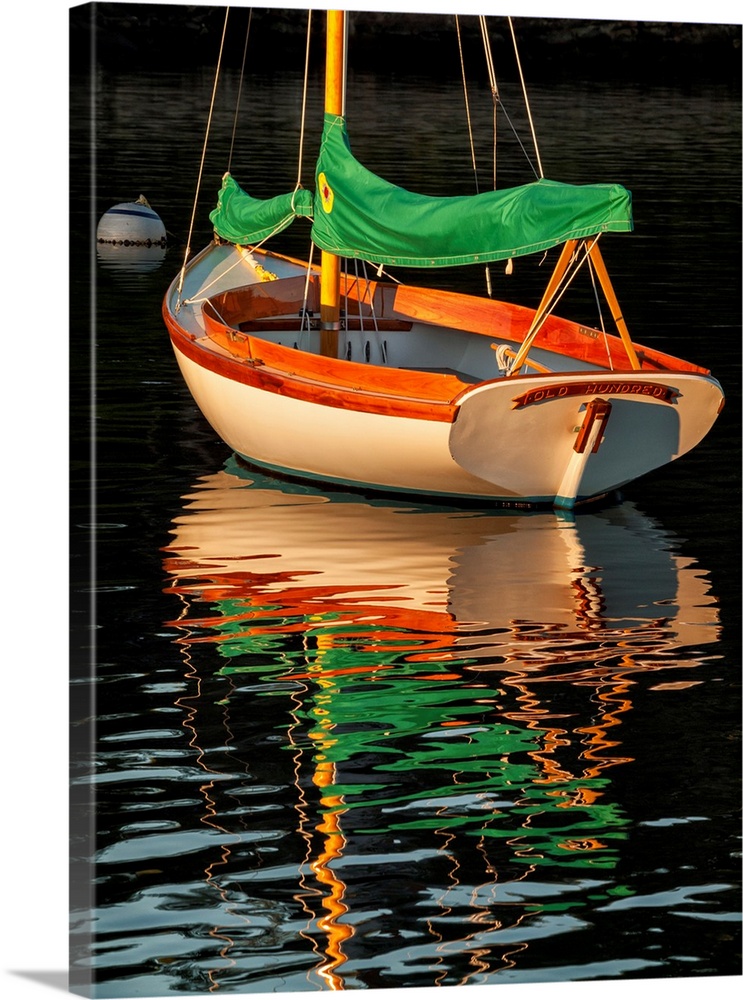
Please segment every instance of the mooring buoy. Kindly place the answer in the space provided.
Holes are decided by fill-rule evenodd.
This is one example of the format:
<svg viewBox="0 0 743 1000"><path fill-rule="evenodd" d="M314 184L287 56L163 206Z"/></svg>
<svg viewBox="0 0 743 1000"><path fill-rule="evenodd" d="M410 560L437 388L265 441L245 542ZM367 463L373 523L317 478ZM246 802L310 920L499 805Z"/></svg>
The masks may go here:
<svg viewBox="0 0 743 1000"><path fill-rule="evenodd" d="M144 195L140 195L136 201L120 203L109 209L98 222L96 237L98 244L110 244L120 246L165 246L167 242L166 230L158 214L152 209Z"/></svg>

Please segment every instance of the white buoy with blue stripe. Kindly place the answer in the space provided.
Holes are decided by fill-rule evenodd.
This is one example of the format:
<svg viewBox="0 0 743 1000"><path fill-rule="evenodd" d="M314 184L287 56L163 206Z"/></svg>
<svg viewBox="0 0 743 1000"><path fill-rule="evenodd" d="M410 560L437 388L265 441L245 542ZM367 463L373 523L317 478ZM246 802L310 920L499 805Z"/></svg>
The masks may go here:
<svg viewBox="0 0 743 1000"><path fill-rule="evenodd" d="M108 244L128 246L165 246L167 241L165 228L160 218L151 207L143 194L136 201L117 204L107 211L101 218L98 224L96 237L99 244Z"/></svg>

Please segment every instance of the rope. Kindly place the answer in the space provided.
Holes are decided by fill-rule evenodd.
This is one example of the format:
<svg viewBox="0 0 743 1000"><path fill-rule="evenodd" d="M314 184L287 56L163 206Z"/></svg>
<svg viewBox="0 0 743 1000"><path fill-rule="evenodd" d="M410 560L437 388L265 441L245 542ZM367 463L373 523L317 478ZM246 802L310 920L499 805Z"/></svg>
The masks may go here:
<svg viewBox="0 0 743 1000"><path fill-rule="evenodd" d="M310 245L309 255L305 272L305 280L302 305L300 313L301 325L298 340L298 346L301 347L305 340L305 334L309 335L311 330L310 315L308 308L309 292L312 275L312 264L315 247L314 241Z"/></svg>
<svg viewBox="0 0 743 1000"><path fill-rule="evenodd" d="M515 56L519 72L525 106L530 125L539 171L534 166L524 146L520 136L504 105L496 82L493 58L489 39L486 28L485 17L481 15L480 20L481 31L484 44L492 97L494 105L493 112L494 145L493 186L494 191L496 187L496 167L495 158L496 136L496 107L500 108L507 122L535 176L540 177L544 176L538 150L535 131L530 109L523 73L521 67L517 44L511 18L508 18L511 31Z"/></svg>
<svg viewBox="0 0 743 1000"><path fill-rule="evenodd" d="M512 18L508 15L508 21L511 32L515 56L518 68L527 115L528 117L538 165L539 167L539 176L544 177L536 136L534 125L532 117L526 88L520 60Z"/></svg>
<svg viewBox="0 0 743 1000"><path fill-rule="evenodd" d="M462 77L465 107L472 163L476 193L479 193L479 188L472 122L471 117L467 84L464 62L459 16L455 14L455 19Z"/></svg>
<svg viewBox="0 0 743 1000"><path fill-rule="evenodd" d="M305 277L305 282L303 296L303 304L302 308L303 314L306 314L309 295L309 289L311 278L312 262L315 246L314 242L311 242L310 247L309 259L308 259Z"/></svg>
<svg viewBox="0 0 743 1000"><path fill-rule="evenodd" d="M603 313L599 297L595 271L592 260L589 255L588 262L588 266L598 315L608 362L609 370L614 370L613 361L604 321Z"/></svg>
<svg viewBox="0 0 743 1000"><path fill-rule="evenodd" d="M190 253L197 206L210 128L213 114L218 81L222 58L230 8L225 8L225 16L223 30L214 81L209 114L202 152L197 184L183 265L180 274L178 288L178 296L175 311L178 312L180 308L180 297L183 285L186 266Z"/></svg>
<svg viewBox="0 0 743 1000"><path fill-rule="evenodd" d="M362 263L366 292L368 292L370 309L375 332L379 333L379 326L374 303L374 294L372 290L370 281L367 270L367 262L362 260Z"/></svg>
<svg viewBox="0 0 743 1000"><path fill-rule="evenodd" d="M484 15L480 15L479 19L483 41L484 48L493 105L493 190L496 190L496 163L497 141L497 124L496 119L497 111L497 107L500 102L500 97L496 79L491 47L486 25L486 19Z"/></svg>
<svg viewBox="0 0 743 1000"><path fill-rule="evenodd" d="M227 172L231 172L232 157L234 149L237 127L238 115L240 104L247 55L248 43L252 18L252 8L250 8L241 66L239 85L234 118L232 135L227 167Z"/></svg>
<svg viewBox="0 0 743 1000"><path fill-rule="evenodd" d="M202 293L207 292L223 278L240 265L246 262L255 269L258 264L253 257L251 249L239 245L235 245L239 253L235 261L223 270L216 273L211 281L201 286L200 291ZM201 296L188 298L182 301L184 305L194 304L198 304L204 301L208 301L208 297L202 294ZM260 248L261 244L258 244L254 249Z"/></svg>
<svg viewBox="0 0 743 1000"><path fill-rule="evenodd" d="M466 76L464 65L464 60L459 19L457 14L455 19L462 76L465 106L475 186L475 191L479 195L479 185L473 132ZM490 266L485 265L485 278L488 297L492 298L492 284ZM497 94L492 65L492 55L488 60L492 83L490 87L494 86ZM495 190L495 123L494 119L494 166L493 187ZM489 43L486 42L486 49L489 53ZM482 23L484 31L484 20Z"/></svg>
<svg viewBox="0 0 743 1000"><path fill-rule="evenodd" d="M572 256L569 267L563 276L548 302L544 304L542 311L535 314L532 324L520 347L513 364L509 365L506 373L507 377L519 371L522 366L527 363L527 355L539 331L558 304L577 275L579 270L586 261L590 261L589 253L591 248L598 240L598 234L593 240L590 246L587 240L582 243L580 247ZM579 259L580 248L583 252L583 257ZM568 270L572 266L572 273Z"/></svg>
<svg viewBox="0 0 743 1000"><path fill-rule="evenodd" d="M302 164L306 122L306 112L309 70L311 27L312 10L309 8L308 13L306 47L305 62L300 129L300 135L298 155L298 167L297 178L293 196L301 186ZM294 206L292 196L292 209Z"/></svg>

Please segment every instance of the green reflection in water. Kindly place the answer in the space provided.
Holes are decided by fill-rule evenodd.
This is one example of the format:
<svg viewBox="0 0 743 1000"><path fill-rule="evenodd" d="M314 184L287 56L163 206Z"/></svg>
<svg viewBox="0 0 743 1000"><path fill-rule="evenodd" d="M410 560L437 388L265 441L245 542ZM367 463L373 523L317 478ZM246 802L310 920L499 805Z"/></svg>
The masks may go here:
<svg viewBox="0 0 743 1000"><path fill-rule="evenodd" d="M561 727L556 741L554 727L514 721L506 710L514 707L512 694L484 683L479 674L470 680L461 668L473 661L457 656L450 636L425 634L348 621L342 614L282 616L280 607L252 605L247 616L244 601L223 601L213 627L225 635L219 642L220 653L228 660L219 673L234 680L255 677L266 687L257 695L293 694L291 740L286 749L303 751L307 766L322 776L314 781L322 787L321 814L342 817L344 830L360 835L434 831L498 841L518 865L603 870L616 866L619 841L625 839L627 820L620 806L605 799L611 783L598 765L579 764L581 737ZM558 742L568 751L565 765L556 756ZM415 655L434 646L438 660Z"/></svg>

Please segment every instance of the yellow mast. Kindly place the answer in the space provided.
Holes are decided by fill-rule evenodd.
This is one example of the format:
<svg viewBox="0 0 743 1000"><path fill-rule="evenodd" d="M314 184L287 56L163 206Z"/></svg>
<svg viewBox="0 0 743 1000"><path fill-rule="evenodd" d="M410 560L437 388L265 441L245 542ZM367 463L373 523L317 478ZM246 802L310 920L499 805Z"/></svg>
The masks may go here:
<svg viewBox="0 0 743 1000"><path fill-rule="evenodd" d="M345 115L345 39L346 33L345 12L329 10L327 16L325 102L325 114ZM321 335L321 353L326 356L338 357L338 333L340 326L340 259L335 255L322 250L320 301Z"/></svg>

